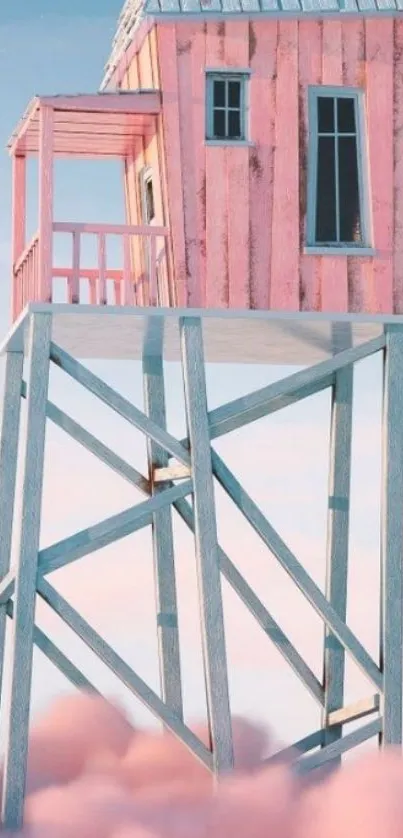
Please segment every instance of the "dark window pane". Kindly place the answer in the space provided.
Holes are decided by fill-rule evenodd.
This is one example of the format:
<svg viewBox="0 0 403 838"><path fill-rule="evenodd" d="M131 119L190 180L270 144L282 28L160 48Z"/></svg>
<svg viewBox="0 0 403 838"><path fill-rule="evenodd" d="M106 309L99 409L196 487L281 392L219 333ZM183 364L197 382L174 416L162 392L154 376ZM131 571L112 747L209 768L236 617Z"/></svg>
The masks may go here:
<svg viewBox="0 0 403 838"><path fill-rule="evenodd" d="M360 215L358 169L356 137L341 137L338 141L339 181L340 230L340 239L344 242L355 242L360 243L362 240L362 235Z"/></svg>
<svg viewBox="0 0 403 838"><path fill-rule="evenodd" d="M155 215L154 202L153 187L151 178L146 183L146 222L149 223L153 220Z"/></svg>
<svg viewBox="0 0 403 838"><path fill-rule="evenodd" d="M319 133L333 133L335 129L334 118L334 99L330 97L318 97L317 101L318 115L318 129Z"/></svg>
<svg viewBox="0 0 403 838"><path fill-rule="evenodd" d="M228 116L228 136L231 138L240 138L241 134L240 113L239 111L229 111Z"/></svg>
<svg viewBox="0 0 403 838"><path fill-rule="evenodd" d="M214 81L214 106L219 107L225 107L226 102L225 101L225 81Z"/></svg>
<svg viewBox="0 0 403 838"><path fill-rule="evenodd" d="M240 98L241 86L239 81L230 81L228 84L228 107L240 108Z"/></svg>
<svg viewBox="0 0 403 838"><path fill-rule="evenodd" d="M335 174L335 139L332 137L319 137L318 142L317 194L316 213L316 235L315 237L317 242L337 242L336 223L336 197Z"/></svg>
<svg viewBox="0 0 403 838"><path fill-rule="evenodd" d="M225 111L221 110L215 110L213 117L213 133L214 137L219 138L225 138L226 134L225 127Z"/></svg>
<svg viewBox="0 0 403 838"><path fill-rule="evenodd" d="M337 102L337 125L339 133L355 133L356 128L355 123L355 118L354 99L340 97Z"/></svg>

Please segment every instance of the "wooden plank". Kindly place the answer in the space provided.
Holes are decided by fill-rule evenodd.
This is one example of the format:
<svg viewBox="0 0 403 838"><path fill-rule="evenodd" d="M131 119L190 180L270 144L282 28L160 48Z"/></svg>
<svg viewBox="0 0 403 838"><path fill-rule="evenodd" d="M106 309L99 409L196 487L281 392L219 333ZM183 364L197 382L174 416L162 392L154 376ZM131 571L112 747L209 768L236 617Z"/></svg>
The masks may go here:
<svg viewBox="0 0 403 838"><path fill-rule="evenodd" d="M19 528L19 561L16 575L15 610L13 624L11 659L11 683L6 714L8 725L5 738L2 807L2 823L5 829L16 830L22 827L26 775L32 667L32 654L36 591L36 583L40 528L44 459L46 410L49 370L49 357L52 317L47 314L30 314L30 322L28 352L29 378L27 398L27 411L22 504Z"/></svg>
<svg viewBox="0 0 403 838"><path fill-rule="evenodd" d="M309 756L302 757L297 761L298 773L304 773L316 769L334 759L344 753L362 744L371 738L378 735L382 727L382 721L377 719L360 728L346 735L342 738Z"/></svg>
<svg viewBox="0 0 403 838"><path fill-rule="evenodd" d="M206 52L206 23L198 22L194 25L191 54L191 80L193 99L192 107L194 152L194 170L196 201L196 230L199 285L197 298L195 297L195 306L204 307L206 302L206 164L205 127L205 80Z"/></svg>
<svg viewBox="0 0 403 838"><path fill-rule="evenodd" d="M349 542L352 425L353 411L353 367L351 366L337 372L332 390L330 444L327 546L326 594L337 615L345 622L347 615L347 597ZM328 716L343 707L345 672L345 649L326 627L324 643L324 659L323 682L325 686L325 702L323 710L322 723L326 728L324 738L324 747L342 737L342 726L333 724L331 728L327 730ZM335 760L335 768L341 760Z"/></svg>
<svg viewBox="0 0 403 838"><path fill-rule="evenodd" d="M39 266L40 302L52 302L52 284L53 238L52 234L53 212L53 138L54 116L52 106L42 106L40 110L39 157Z"/></svg>
<svg viewBox="0 0 403 838"><path fill-rule="evenodd" d="M383 704L382 708L383 722L382 740L384 745L400 745L402 741L402 693L403 675L402 654L403 620L402 606L403 592L402 560L403 548L402 500L403 496L403 426L402 422L403 400L402 372L403 368L403 331L400 327L386 326L386 339L383 418L382 424L383 446L383 482L381 527L382 585L382 623Z"/></svg>
<svg viewBox="0 0 403 838"><path fill-rule="evenodd" d="M74 686L81 690L97 694L99 692L86 677L38 626L34 625L33 642L37 647L56 667L70 682ZM7 616L12 619L14 610L13 603L11 600L7 604Z"/></svg>
<svg viewBox="0 0 403 838"><path fill-rule="evenodd" d="M43 574L49 573L129 535L152 523L154 513L168 505L192 492L192 480L166 489L148 500L142 502L106 519L99 523L78 532L40 551L38 564L39 572Z"/></svg>
<svg viewBox="0 0 403 838"><path fill-rule="evenodd" d="M330 712L327 721L328 726L340 725L349 723L360 719L372 713L380 711L380 698L379 693L368 698L360 700L349 706Z"/></svg>
<svg viewBox="0 0 403 838"><path fill-rule="evenodd" d="M365 43L365 28L364 19L355 18L344 21L342 33L343 37L343 84L350 87L361 88L366 86ZM348 290L348 311L373 311L373 257L349 256L347 260ZM368 172L364 170L364 177L369 176ZM368 206L367 211L371 212Z"/></svg>
<svg viewBox="0 0 403 838"><path fill-rule="evenodd" d="M321 746L323 742L324 731L320 729L304 737L293 744L281 750L267 758L263 761L265 764L288 763L295 760L297 752L304 754Z"/></svg>
<svg viewBox="0 0 403 838"><path fill-rule="evenodd" d="M73 304L80 302L80 234L75 231L72 235L72 274L68 281L69 295L69 302Z"/></svg>
<svg viewBox="0 0 403 838"><path fill-rule="evenodd" d="M15 267L25 248L26 224L26 160L25 156L12 154L12 262L13 272L11 308L13 321L17 318L21 310L21 303L19 291L16 285Z"/></svg>
<svg viewBox="0 0 403 838"><path fill-rule="evenodd" d="M351 655L365 675L370 679L379 691L382 687L382 675L378 667L355 636L340 618L312 579L287 546L216 452L212 451L213 472L218 481L255 531L277 559L283 568L308 600L324 622Z"/></svg>
<svg viewBox="0 0 403 838"><path fill-rule="evenodd" d="M299 226L300 252L300 309L304 311L319 311L321 307L321 285L322 257L304 254L304 249L307 241L306 230L307 215L308 171L308 147L310 130L308 108L308 90L310 85L320 85L322 81L322 20L299 20L298 50L299 96Z"/></svg>
<svg viewBox="0 0 403 838"><path fill-rule="evenodd" d="M163 447L184 465L190 465L190 458L188 453L177 440L145 416L146 415L75 359L59 347L52 343L51 348L51 360L72 378L81 384L90 392L132 424Z"/></svg>
<svg viewBox="0 0 403 838"><path fill-rule="evenodd" d="M321 310L328 312L348 312L348 290L347 259L344 255L330 256L321 257L322 263ZM344 21L324 19L322 23L322 85L341 86L343 82L342 73L343 51L343 31Z"/></svg>
<svg viewBox="0 0 403 838"><path fill-rule="evenodd" d="M184 228L184 213L181 151L179 121L179 101L176 44L176 25L172 23L157 27L158 52L163 105L163 119L165 162L169 214L173 251L173 274L175 278L176 298L178 307L186 307L188 298L187 285L185 233Z"/></svg>
<svg viewBox="0 0 403 838"><path fill-rule="evenodd" d="M188 479L191 475L190 468L179 465L169 465L168 467L160 468L156 468L153 473L153 477L154 483L169 482L181 479Z"/></svg>
<svg viewBox="0 0 403 838"><path fill-rule="evenodd" d="M205 189L206 217L206 306L212 308L227 308L229 304L228 230L227 173L227 146L206 146L206 185ZM207 21L206 28L206 66L224 70L226 68L225 53L226 21Z"/></svg>
<svg viewBox="0 0 403 838"><path fill-rule="evenodd" d="M270 309L299 311L299 166L298 143L298 21L278 21L279 33L277 51L276 109L274 174L273 195L271 273L270 296Z"/></svg>
<svg viewBox="0 0 403 838"><path fill-rule="evenodd" d="M207 412L207 402L201 320L197 318L180 319L180 326L187 423L192 454L193 502L195 521L196 566L197 570L208 715L212 744L214 771L218 774L228 771L233 767L233 750L231 717L227 669L221 581L219 567L214 493Z"/></svg>
<svg viewBox="0 0 403 838"><path fill-rule="evenodd" d="M403 144L401 139L403 135L403 64L401 60L403 53L403 21L397 18L394 22L394 59L393 63L394 69L394 229L393 233L394 243L393 273L394 289L394 312L398 314L403 313Z"/></svg>
<svg viewBox="0 0 403 838"><path fill-rule="evenodd" d="M394 94L393 39L393 19L378 20L369 18L365 20L366 38L366 96L369 156L369 169L371 174L372 210L374 233L374 245L377 252L373 267L374 285L371 311L375 313L393 313L393 245L394 153L393 122Z"/></svg>
<svg viewBox="0 0 403 838"><path fill-rule="evenodd" d="M226 150L227 162L228 269L228 304L230 308L250 308L250 191L249 187L250 173L250 150L248 146L228 146ZM227 19L225 26L225 62L228 68L241 69L249 68L249 21Z"/></svg>
<svg viewBox="0 0 403 838"><path fill-rule="evenodd" d="M187 276L188 298L188 306L197 307L200 303L200 281L198 252L197 207L196 181L195 164L195 142L193 126L193 108L194 94L192 86L192 58L194 26L183 21L176 31L176 42L179 108L180 144L184 212L186 272Z"/></svg>
<svg viewBox="0 0 403 838"><path fill-rule="evenodd" d="M2 581L10 569L17 469L20 420L21 392L21 386L24 358L23 353L15 353L11 352L6 354L5 378L3 396L3 404L1 418L0 449L0 579ZM3 682L6 623L6 613L4 607L0 606L0 700L3 696L2 688Z"/></svg>
<svg viewBox="0 0 403 838"><path fill-rule="evenodd" d="M166 704L179 719L183 719L183 708L178 619L175 561L171 507L164 507L154 514L152 520L154 571L154 580L157 610L157 628L161 690L162 698ZM162 428L166 429L166 414L162 351L163 353L163 321L150 321L145 337L143 360L144 398L146 414ZM165 488L154 482L154 470L168 467L169 459L165 449L148 439L147 448L150 487L153 496L162 497Z"/></svg>
<svg viewBox="0 0 403 838"><path fill-rule="evenodd" d="M38 584L38 592L43 600L52 608L75 633L121 681L172 733L180 739L203 764L211 769L212 763L211 754L204 745L195 735L164 703L132 669L103 639L65 599L44 579L39 579Z"/></svg>
<svg viewBox="0 0 403 838"><path fill-rule="evenodd" d="M256 147L250 150L250 239L249 244L250 256L250 305L252 309L269 309L270 303L273 197L274 157L275 143L275 91L276 83L278 26L277 21L262 20L249 22L249 38L250 66L252 73L250 81L250 113L251 137Z"/></svg>
<svg viewBox="0 0 403 838"><path fill-rule="evenodd" d="M293 393L299 393L298 400L309 394L309 388L322 382L328 385L330 377L340 370L383 349L385 345L385 338L383 334L378 337L358 346L340 352L331 358L293 374L217 408L209 413L210 439L216 438L266 415L270 412L292 403L290 399ZM304 395L304 387L308 390Z"/></svg>

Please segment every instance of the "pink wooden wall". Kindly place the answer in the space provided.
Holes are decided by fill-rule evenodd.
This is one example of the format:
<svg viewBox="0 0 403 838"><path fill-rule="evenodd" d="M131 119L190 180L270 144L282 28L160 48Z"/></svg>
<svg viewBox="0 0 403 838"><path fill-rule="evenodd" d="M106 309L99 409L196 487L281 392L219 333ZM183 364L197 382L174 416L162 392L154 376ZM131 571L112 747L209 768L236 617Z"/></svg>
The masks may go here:
<svg viewBox="0 0 403 838"><path fill-rule="evenodd" d="M403 312L403 21L394 18L307 21L273 20L161 23L149 33L127 71L123 87L161 87L163 95L163 118L158 135L145 147L137 148L127 175L127 204L130 221L135 224L138 212L134 173L146 162L154 168L157 188L157 221L170 225L172 246L171 261L178 304L193 306L330 311ZM372 220L374 231L375 257L311 256L303 255L306 200L307 86L320 84L364 86L366 98ZM205 120L205 68L251 68L250 95L251 138L254 147L206 147L204 142Z"/></svg>

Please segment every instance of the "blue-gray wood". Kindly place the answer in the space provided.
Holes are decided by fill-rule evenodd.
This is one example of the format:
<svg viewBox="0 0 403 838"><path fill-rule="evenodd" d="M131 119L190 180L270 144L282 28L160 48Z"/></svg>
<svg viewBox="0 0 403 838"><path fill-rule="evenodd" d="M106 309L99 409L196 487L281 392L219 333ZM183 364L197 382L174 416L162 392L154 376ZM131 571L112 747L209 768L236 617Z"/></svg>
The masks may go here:
<svg viewBox="0 0 403 838"><path fill-rule="evenodd" d="M98 693L98 691L81 671L53 642L36 624L34 627L33 640L34 644L55 666L70 682L74 686L87 692ZM9 600L6 608L8 618L13 618L14 607L12 600Z"/></svg>
<svg viewBox="0 0 403 838"><path fill-rule="evenodd" d="M373 683L380 692L383 685L383 679L379 668L350 629L337 614L313 580L262 513L229 469L214 450L212 454L213 471L219 482L262 540L276 557L281 565L315 609L324 622L351 655L363 672Z"/></svg>
<svg viewBox="0 0 403 838"><path fill-rule="evenodd" d="M40 530L45 440L46 406L48 387L51 328L51 314L31 314L29 326L28 355L29 374L27 400L26 437L23 464L23 489L18 551L14 613L12 625L11 672L10 692L8 698L2 805L2 822L5 829L16 830L22 826L26 775L32 667L32 657L36 592L36 583Z"/></svg>
<svg viewBox="0 0 403 838"><path fill-rule="evenodd" d="M210 439L216 438L276 411L320 390L331 383L332 376L338 371L383 349L385 345L385 337L382 335L363 344L346 350L329 359L307 368L219 407L209 413ZM294 394L298 394L298 399L293 398Z"/></svg>
<svg viewBox="0 0 403 838"><path fill-rule="evenodd" d="M188 747L203 764L212 770L212 755L202 742L198 738L159 697L106 642L87 622L43 577L38 582L38 592L41 597L61 618L73 631L119 679L150 711L160 721Z"/></svg>
<svg viewBox="0 0 403 838"><path fill-rule="evenodd" d="M153 514L152 526L154 569L154 581L156 593L157 619L157 628L161 690L163 700L179 718L183 719L183 708L176 585L172 520L172 510L170 506L166 506ZM163 366L163 319L150 318L146 332L143 357L143 369L145 410L149 418L161 428L166 430L166 414ZM148 437L147 442L147 450L149 473L149 481L153 495L158 495L166 491L163 485L155 484L153 478L155 469L168 466L169 459L167 451Z"/></svg>
<svg viewBox="0 0 403 838"><path fill-rule="evenodd" d="M4 579L10 568L15 492L16 482L21 400L20 393L23 370L23 354L9 352L6 357L6 363L0 439L0 580ZM4 604L0 606L0 707L2 702L2 688L4 665L5 639L7 614Z"/></svg>
<svg viewBox="0 0 403 838"><path fill-rule="evenodd" d="M149 494L149 481L131 465L125 461L87 430L50 401L48 401L46 411L47 418L51 421L58 427L66 432L73 439L119 475L137 487L145 494ZM23 380L21 391L22 397L26 399L26 385Z"/></svg>
<svg viewBox="0 0 403 838"><path fill-rule="evenodd" d="M324 690L319 681L285 634L233 563L223 549L218 545L219 568L222 574L263 630L268 637L301 680L316 701L322 706L324 702ZM189 503L185 499L174 502L173 506L192 532L195 532L194 513Z"/></svg>
<svg viewBox="0 0 403 838"><path fill-rule="evenodd" d="M152 524L153 514L178 499L192 493L192 481L187 481L167 489L157 495L107 519L91 527L85 529L41 551L39 555L39 572L45 574L60 568L137 531L142 528Z"/></svg>
<svg viewBox="0 0 403 838"><path fill-rule="evenodd" d="M189 454L177 440L151 420L141 411L111 387L62 349L52 342L51 349L51 360L65 372L108 406L155 442L159 444L174 457L185 465L190 465L190 459Z"/></svg>
<svg viewBox="0 0 403 838"><path fill-rule="evenodd" d="M328 744L320 750L308 756L301 757L297 762L297 770L301 773L316 769L325 764L333 761L341 755L367 741L371 738L379 735L382 729L382 719L378 718L346 735L332 743Z"/></svg>
<svg viewBox="0 0 403 838"><path fill-rule="evenodd" d="M402 609L403 505L403 327L386 327L386 342L384 386L383 430L383 485L382 508L382 613L383 623L381 660L383 671L383 723L382 740L385 745L402 743Z"/></svg>
<svg viewBox="0 0 403 838"><path fill-rule="evenodd" d="M326 593L330 603L339 617L345 622L347 614L347 594L348 572L351 463L352 420L353 408L353 366L337 371L332 391L332 400L330 444L327 551ZM324 663L323 680L325 692L325 701L322 718L322 723L325 728L324 747L342 737L342 724L327 726L329 714L343 707L345 672L345 648L326 627L324 642ZM340 763L340 757L334 760L334 768Z"/></svg>
<svg viewBox="0 0 403 838"><path fill-rule="evenodd" d="M207 706L213 751L214 769L217 774L228 771L233 767L233 749L222 596L217 537L214 491L207 411L207 399L201 322L199 318L186 318L180 320L180 328L186 415L191 452L191 464L193 480L193 503L195 522L196 559L207 699Z"/></svg>

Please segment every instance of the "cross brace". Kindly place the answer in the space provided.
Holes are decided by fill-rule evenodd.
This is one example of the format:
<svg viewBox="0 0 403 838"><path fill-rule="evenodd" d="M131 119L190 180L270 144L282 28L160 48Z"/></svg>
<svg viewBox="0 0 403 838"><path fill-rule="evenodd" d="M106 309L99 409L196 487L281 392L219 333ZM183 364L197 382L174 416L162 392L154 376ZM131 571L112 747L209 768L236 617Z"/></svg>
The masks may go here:
<svg viewBox="0 0 403 838"><path fill-rule="evenodd" d="M400 418L403 413L403 330L389 325L381 337L338 353L334 357L209 412L207 406L201 318L184 316L180 325L187 437L178 441L166 429L163 356L163 318L150 318L144 341L143 370L146 408L143 412L51 341L52 313L31 313L26 357L27 381L23 380L24 352L8 352L0 444L0 663L1 713L5 714L6 728L2 821L6 829L20 828L24 804L33 643L79 688L94 689L86 677L34 623L36 595L40 596L105 664L204 764L217 774L233 767L233 753L220 576L225 578L322 709L322 728L294 745L301 772L329 762L337 766L342 754L374 735L384 744L402 744L402 567L403 427ZM212 440L327 388L332 389L331 444L329 467L327 590L323 593L212 446ZM160 668L161 696L156 695L45 578L51 572L147 526L152 526ZM378 663L374 661L346 623L353 386L353 364L379 351L384 355L382 546L382 641ZM46 422L47 418L143 494L144 501L42 550L39 545ZM319 680L218 543L213 485L215 479L323 620L325 644L323 679ZM207 699L212 748L208 750L184 723L172 521L173 510L194 534ZM49 364L53 363L144 434L147 445L148 476L139 472L48 399ZM349 653L374 686L376 694L349 707L344 706L345 653ZM14 509L21 398L27 402L22 513L18 519ZM2 682L6 620L12 619L11 682L7 695ZM373 720L345 735L344 724L373 715ZM13 532L18 536L15 557L10 558Z"/></svg>

